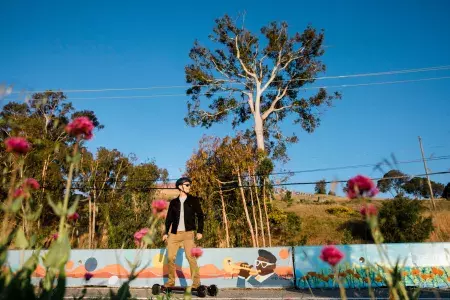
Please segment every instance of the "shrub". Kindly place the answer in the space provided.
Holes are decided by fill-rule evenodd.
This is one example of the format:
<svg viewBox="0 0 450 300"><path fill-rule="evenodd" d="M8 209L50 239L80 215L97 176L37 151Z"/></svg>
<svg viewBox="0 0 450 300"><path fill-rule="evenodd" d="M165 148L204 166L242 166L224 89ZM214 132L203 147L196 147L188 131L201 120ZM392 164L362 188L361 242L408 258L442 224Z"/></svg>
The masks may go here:
<svg viewBox="0 0 450 300"><path fill-rule="evenodd" d="M384 202L379 212L380 224L380 230L383 235L386 242L421 242L429 238L432 231L434 230L431 217L424 217L420 214L427 208L418 200L412 200L405 197L398 197L398 198Z"/></svg>
<svg viewBox="0 0 450 300"><path fill-rule="evenodd" d="M326 212L332 215L339 216L347 216L357 214L353 209L343 206L338 206L334 207L328 208L327 207Z"/></svg>
<svg viewBox="0 0 450 300"><path fill-rule="evenodd" d="M336 193L334 191L330 190L328 193L328 195L332 196L336 196Z"/></svg>

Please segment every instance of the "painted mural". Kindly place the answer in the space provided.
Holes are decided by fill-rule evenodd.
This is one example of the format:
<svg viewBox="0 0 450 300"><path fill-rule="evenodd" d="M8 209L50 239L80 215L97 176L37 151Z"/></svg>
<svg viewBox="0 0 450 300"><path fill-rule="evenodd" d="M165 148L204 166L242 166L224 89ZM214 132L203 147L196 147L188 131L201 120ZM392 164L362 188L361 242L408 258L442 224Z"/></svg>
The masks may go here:
<svg viewBox="0 0 450 300"><path fill-rule="evenodd" d="M199 267L202 284L208 285L215 284L221 288L289 287L294 287L292 256L292 247L273 247L275 248L204 249L204 253L198 260ZM80 286L84 285L103 286L120 286L129 276L131 269L131 264L140 259L139 275L130 285L136 287L150 287L154 284L164 284L167 280L167 265L166 248L140 251L136 250L72 250L70 259L66 265L66 273L68 286ZM191 284L189 265L185 256L184 251L181 247L177 254L176 263L177 269L176 274L177 278L176 285L187 286ZM19 267L21 262L20 251L10 251L8 259L10 266L14 271ZM43 265L39 265L33 275L33 282L37 283L46 274ZM88 272L94 276L88 282L84 280L84 275ZM27 251L22 257L22 261L28 258L32 253Z"/></svg>
<svg viewBox="0 0 450 300"><path fill-rule="evenodd" d="M319 258L323 246L218 249L206 248L198 261L202 284L207 285L215 284L220 288L267 288L296 287L301 289L314 288L337 288L335 275L339 277L345 286L351 288L380 287L385 286L385 276L382 266L389 263L379 255L375 245L338 245L337 247L346 255L341 262L336 273ZM150 287L154 284L164 284L167 280L167 264L166 249L139 250L72 250L70 259L66 265L67 282L69 286L120 286L129 276L132 263L140 259L139 275L130 285L134 287ZM418 243L416 244L383 244L390 263L395 263L399 259L404 268L401 273L406 286L450 288L450 243ZM176 285L187 286L191 284L189 265L185 257L184 250L180 248L176 257L177 273ZM30 256L31 252L8 251L8 264L14 271ZM45 274L42 263L34 273L33 282L37 284ZM87 283L84 276L88 272L94 276ZM367 273L368 265L372 266Z"/></svg>
<svg viewBox="0 0 450 300"><path fill-rule="evenodd" d="M400 264L404 266L402 270L402 278L406 286L413 286L425 288L450 288L450 243L422 243L418 244L387 244L383 245L388 257L381 257L375 245L345 245L337 246L346 256L337 267L337 272L333 271L329 265L320 260L319 256L322 247L294 247L294 254L296 287L301 289L312 288L334 288L338 286L334 276L339 276L344 286L350 288L379 287L385 286L385 275L383 266L393 265L399 260Z"/></svg>

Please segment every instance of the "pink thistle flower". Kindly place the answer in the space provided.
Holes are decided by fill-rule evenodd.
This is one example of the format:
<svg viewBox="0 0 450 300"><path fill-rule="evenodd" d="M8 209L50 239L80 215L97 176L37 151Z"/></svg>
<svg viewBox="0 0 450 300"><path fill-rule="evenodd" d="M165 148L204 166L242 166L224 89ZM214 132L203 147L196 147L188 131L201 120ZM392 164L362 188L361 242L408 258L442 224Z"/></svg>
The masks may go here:
<svg viewBox="0 0 450 300"><path fill-rule="evenodd" d="M191 256L195 257L196 258L201 257L203 254L203 250L201 248L195 247L191 249Z"/></svg>
<svg viewBox="0 0 450 300"><path fill-rule="evenodd" d="M321 252L320 259L334 267L336 265L343 259L344 255L338 248L333 245L323 247Z"/></svg>
<svg viewBox="0 0 450 300"><path fill-rule="evenodd" d="M87 282L88 281L93 277L95 276L91 273L89 272L87 272L84 274L84 278Z"/></svg>
<svg viewBox="0 0 450 300"><path fill-rule="evenodd" d="M378 211L375 205L371 204L364 206L360 209L361 216L376 216L378 213Z"/></svg>
<svg viewBox="0 0 450 300"><path fill-rule="evenodd" d="M164 200L156 200L152 202L152 209L158 213L159 213L167 209L168 205L166 201Z"/></svg>
<svg viewBox="0 0 450 300"><path fill-rule="evenodd" d="M76 212L68 216L68 220L75 221L79 219L80 215Z"/></svg>
<svg viewBox="0 0 450 300"><path fill-rule="evenodd" d="M53 233L55 234L51 234L53 235L51 236L53 240L57 240L59 236L59 234L57 233Z"/></svg>
<svg viewBox="0 0 450 300"><path fill-rule="evenodd" d="M22 197L26 198L26 194L23 189L24 188L20 187L16 189L13 194L13 198L17 198Z"/></svg>
<svg viewBox="0 0 450 300"><path fill-rule="evenodd" d="M349 180L347 183L348 192L347 190L347 196L351 199L367 196L368 197L373 197L379 192L374 183L371 179L365 176L361 175L357 175Z"/></svg>
<svg viewBox="0 0 450 300"><path fill-rule="evenodd" d="M134 234L134 241L137 246L139 246L141 243L143 238L149 231L149 229L148 228L144 228L142 229L141 229Z"/></svg>
<svg viewBox="0 0 450 300"><path fill-rule="evenodd" d="M31 147L27 140L25 138L21 137L10 137L5 140L6 150L7 152L11 152L17 154L25 154L29 151Z"/></svg>
<svg viewBox="0 0 450 300"><path fill-rule="evenodd" d="M37 180L33 178L27 178L24 183L24 186L30 189L37 190L41 187L40 186Z"/></svg>
<svg viewBox="0 0 450 300"><path fill-rule="evenodd" d="M65 129L68 134L72 136L78 137L82 137L87 140L91 139L93 135L92 132L94 128L94 126L91 120L87 117L83 116L84 117L79 117L75 118L72 122L67 125Z"/></svg>

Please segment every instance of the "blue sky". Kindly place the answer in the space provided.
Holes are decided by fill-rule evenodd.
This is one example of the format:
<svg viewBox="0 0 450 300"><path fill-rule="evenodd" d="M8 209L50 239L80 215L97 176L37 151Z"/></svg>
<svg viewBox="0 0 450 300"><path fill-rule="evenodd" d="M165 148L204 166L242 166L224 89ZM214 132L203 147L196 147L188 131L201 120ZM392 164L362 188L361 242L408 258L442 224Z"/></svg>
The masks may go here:
<svg viewBox="0 0 450 300"><path fill-rule="evenodd" d="M290 27L290 33L303 30L307 24L325 29L327 49L323 59L327 66L326 75L345 75L450 65L450 1L290 1L278 6L274 2L250 1L131 1L126 4L121 1L8 1L1 4L0 31L0 83L14 84L16 90L125 88L185 85L184 66L189 63L188 53L196 38L205 44L216 19L226 13L234 16L246 10L246 26L255 32L270 21L287 21ZM301 170L376 163L394 153L400 162L421 158L417 136L422 136L426 155L450 155L450 79L429 81L330 89L341 91L344 97L323 115L321 126L312 134L306 134L290 124L285 124L286 131L299 133L300 142L287 150L291 160L277 170ZM184 94L184 88L98 93L67 93L76 108L94 110L105 127L90 143L91 150L103 146L117 149L126 154L134 152L142 162L153 158L159 166L167 168L172 178L177 177L184 171L185 162L193 152L203 134L222 136L233 133L230 124L221 124L208 129L187 127L183 120L186 114L186 96L131 99L126 96L166 94ZM450 70L409 74L320 81L315 85L338 85L450 76ZM378 177L383 175L369 168L302 173L290 178L291 182L315 181L321 179L347 179L357 173ZM423 164L400 164L402 171L412 174L423 173ZM428 162L432 171L450 170L450 160ZM444 183L450 182L450 176L441 175L431 178ZM311 191L314 186L294 186L296 190ZM105 96L124 96L120 99L97 99Z"/></svg>

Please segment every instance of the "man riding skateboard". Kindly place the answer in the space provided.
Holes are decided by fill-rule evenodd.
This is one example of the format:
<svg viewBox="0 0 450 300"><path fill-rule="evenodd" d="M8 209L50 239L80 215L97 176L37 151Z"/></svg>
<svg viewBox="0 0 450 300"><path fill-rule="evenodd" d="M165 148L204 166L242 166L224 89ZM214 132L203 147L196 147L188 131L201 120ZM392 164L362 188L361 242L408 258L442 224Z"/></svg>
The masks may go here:
<svg viewBox="0 0 450 300"><path fill-rule="evenodd" d="M180 192L178 197L170 201L165 222L165 233L162 239L167 242L168 256L168 280L164 287L173 287L175 284L175 261L178 250L183 243L186 257L189 263L190 267L192 282L192 288L195 289L200 286L200 277L196 258L192 256L191 251L195 246L194 237L199 241L202 237L204 222L204 217L200 202L200 199L189 194L192 182L190 178L182 177L176 181L176 187ZM195 236L196 224L197 219L197 232Z"/></svg>

